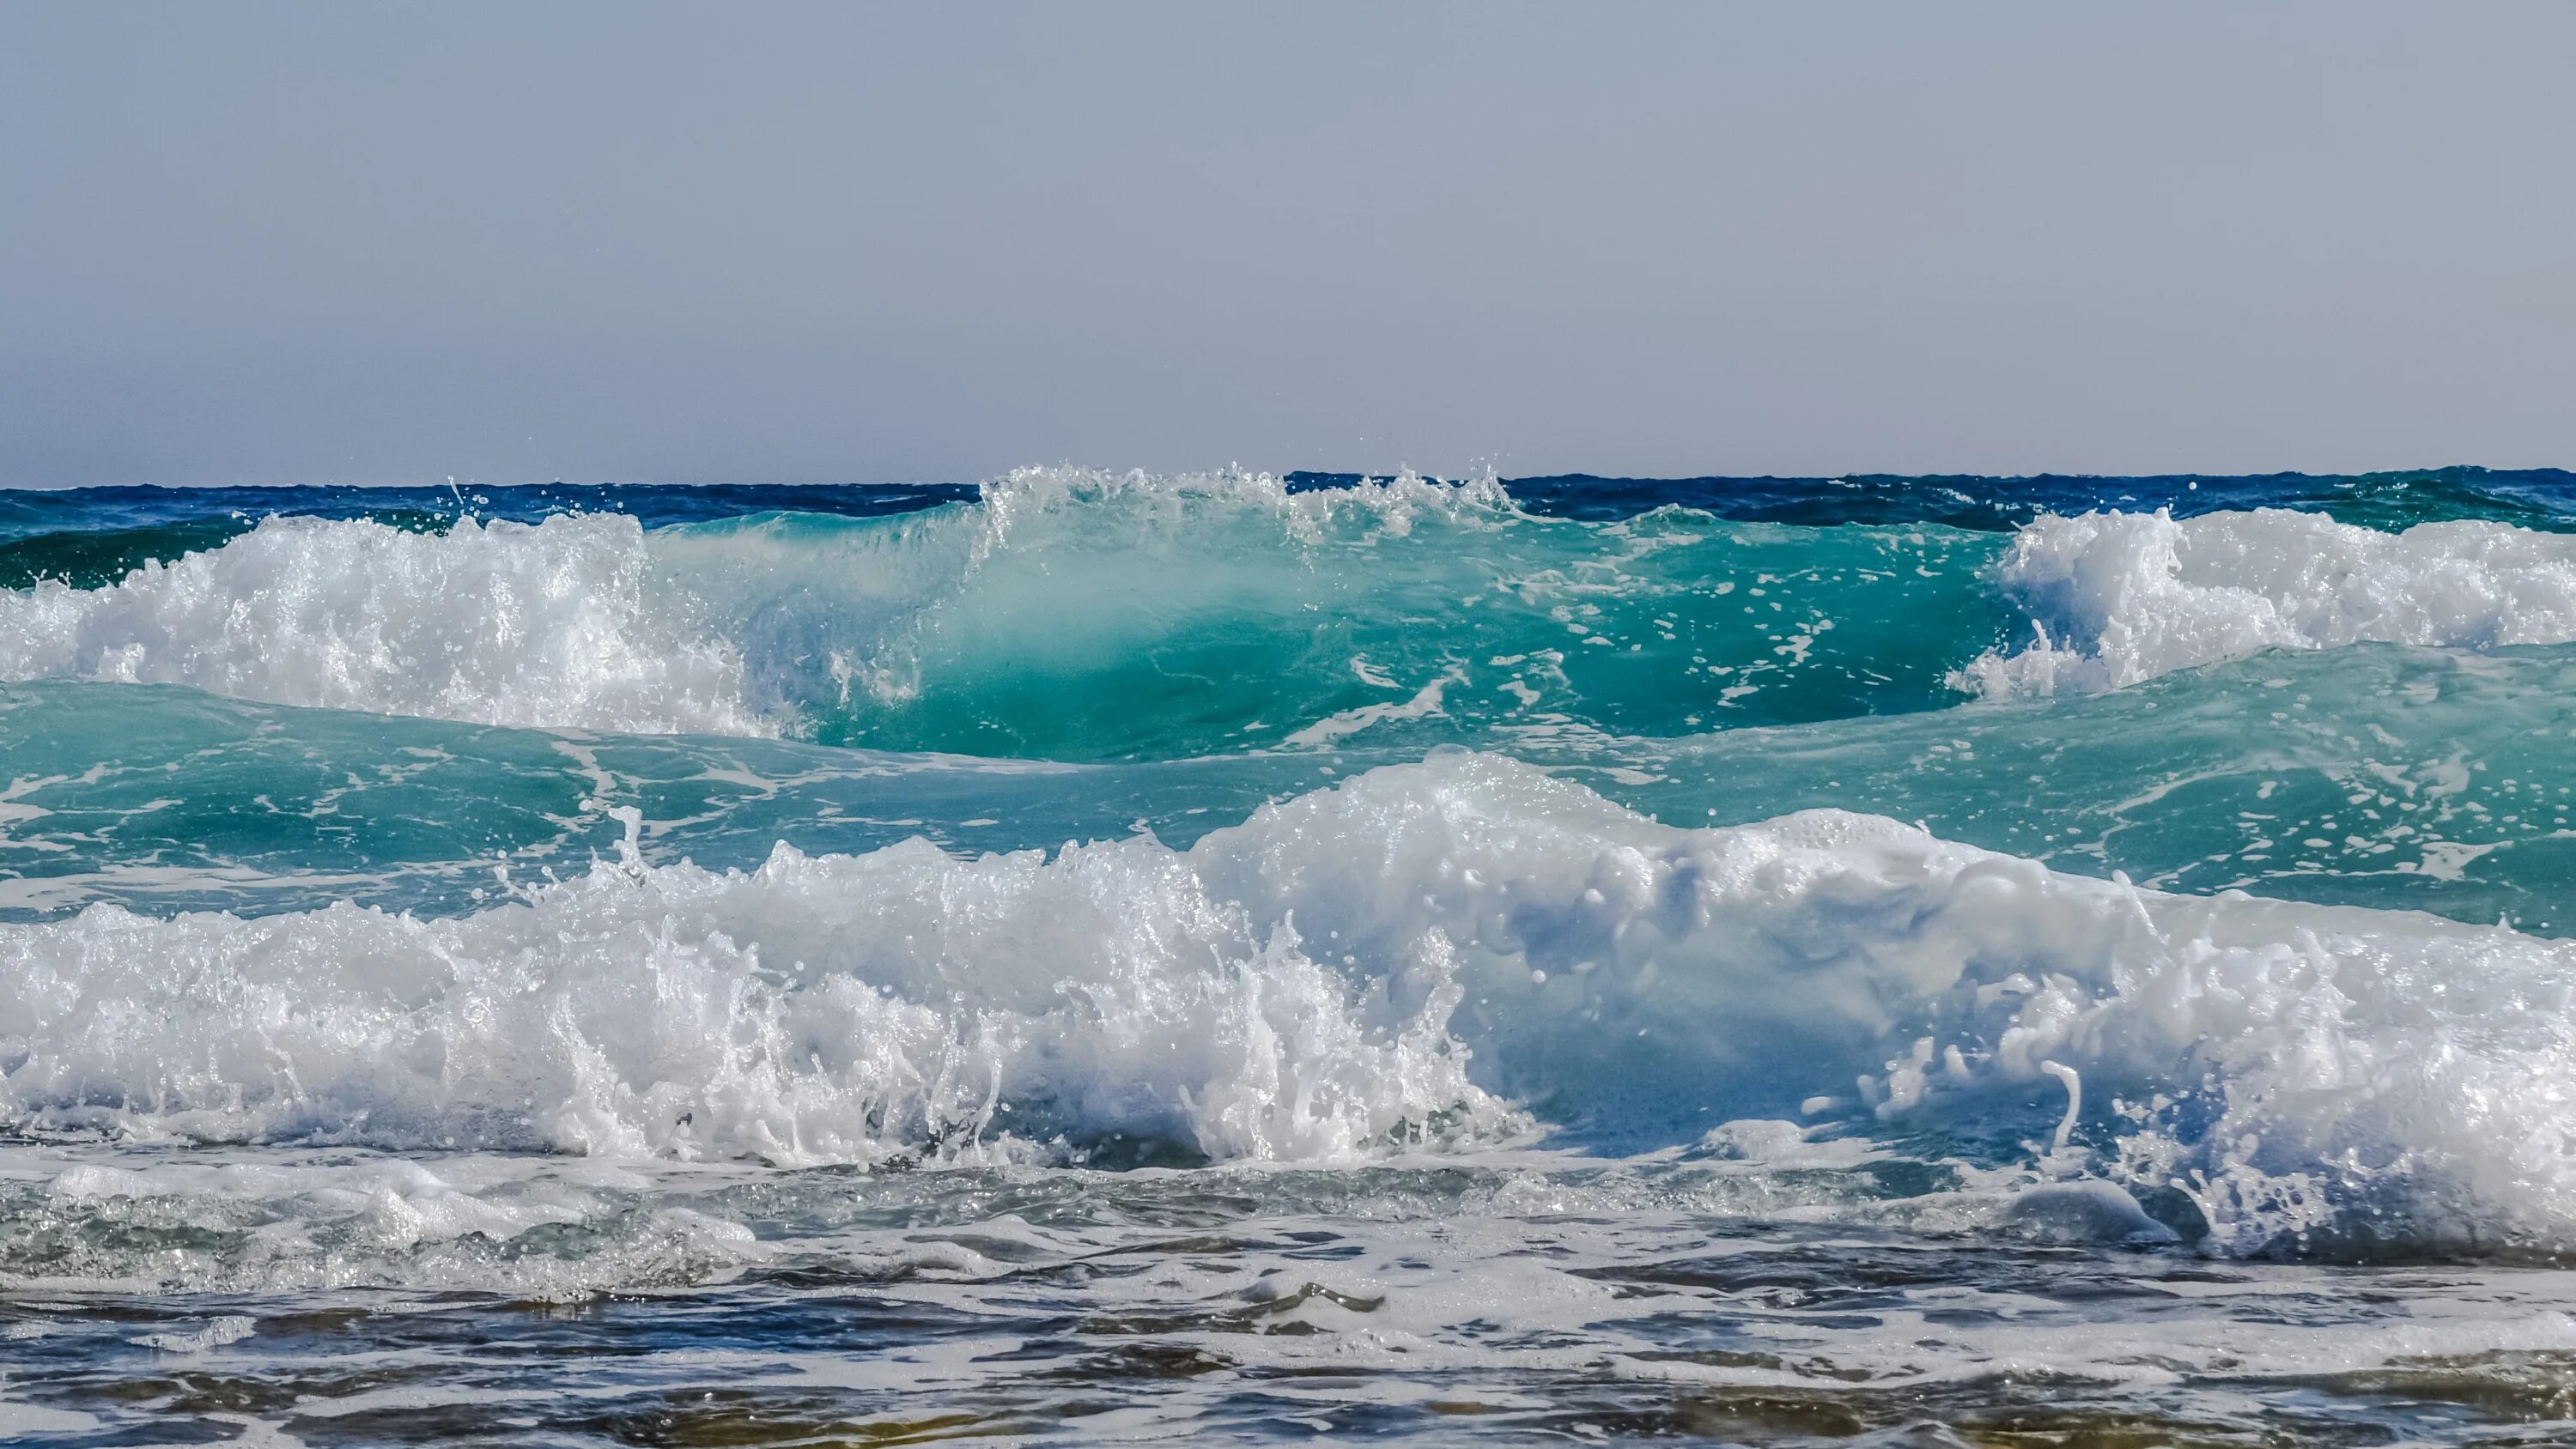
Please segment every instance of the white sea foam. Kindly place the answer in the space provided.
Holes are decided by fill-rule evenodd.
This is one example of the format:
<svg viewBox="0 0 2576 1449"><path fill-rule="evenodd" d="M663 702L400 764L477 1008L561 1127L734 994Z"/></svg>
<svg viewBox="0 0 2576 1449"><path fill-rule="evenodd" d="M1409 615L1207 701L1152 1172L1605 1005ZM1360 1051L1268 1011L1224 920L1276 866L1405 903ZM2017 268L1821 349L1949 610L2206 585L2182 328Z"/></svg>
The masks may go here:
<svg viewBox="0 0 2576 1449"><path fill-rule="evenodd" d="M415 533L371 522L274 517L222 547L144 566L113 586L83 590L47 580L26 591L0 591L0 679L52 678L182 684L245 699L487 723L654 732L774 733L777 726L749 704L740 651L692 616L689 596L664 584L640 527L622 515L558 516L535 525L462 521L446 534Z"/></svg>
<svg viewBox="0 0 2576 1449"><path fill-rule="evenodd" d="M156 921L102 905L69 920L0 930L0 1107L19 1128L103 1128L127 1134L868 1163L899 1151L971 1160L1143 1140L1225 1157L1336 1161L1401 1143L1488 1141L1521 1128L1505 1096L1678 1144L1751 1102L1853 1093L1885 1120L1992 1112L1995 1089L2077 1071L2088 1103L2118 1104L2089 1134L2100 1165L2140 1188L2182 1184L2228 1245L2371 1222L2411 1236L2479 1242L2576 1242L2576 1153L2556 1127L2576 1111L2576 947L2409 914L2157 895L1942 841L1890 821L1826 810L1722 831L1666 828L1525 765L1450 751L1274 806L1179 853L1148 839L959 861L918 841L856 858L778 853L749 874L623 861L478 915L425 921L345 907L251 920L203 914ZM2081 1170L2081 1142L2049 1170Z"/></svg>
<svg viewBox="0 0 2576 1449"><path fill-rule="evenodd" d="M214 549L147 564L113 585L81 590L54 580L0 593L0 677L181 684L250 700L517 726L750 735L797 733L811 709L849 702L856 688L893 702L916 687L918 633L957 608L971 581L990 591L970 624L1018 640L1091 586L1084 568L1106 581L1137 578L1137 557L1235 535L1302 568L1299 544L1406 535L1425 519L1500 519L1511 505L1496 483L1441 484L1410 477L1293 493L1271 474L1157 475L1032 467L984 485L980 505L870 521L773 514L648 532L626 515L556 515L533 525L465 519L439 534L368 522L277 516ZM1050 561L986 581L997 557L1046 554Z"/></svg>
<svg viewBox="0 0 2576 1449"><path fill-rule="evenodd" d="M163 922L100 906L64 923L10 930L1 946L0 1045L7 1105L28 1122L207 1138L343 1138L394 1145L532 1147L610 1155L754 1156L777 1162L871 1161L904 1147L1011 1156L1024 1136L1177 1141L1217 1156L1333 1158L1456 1114L1489 1127L1507 1116L1468 1083L1440 1028L1452 997L1436 992L1406 1012L1365 1002L1299 951L1296 936L1210 898L1183 856L1141 839L1065 851L958 861L919 841L860 857L809 858L786 847L749 875L621 862L508 907L433 922L349 907L251 920L196 914Z"/></svg>
<svg viewBox="0 0 2576 1449"><path fill-rule="evenodd" d="M535 525L465 521L441 535L367 522L278 517L227 543L88 590L51 582L0 594L0 676L175 683L248 699L521 726L762 735L806 731L819 713L907 703L921 696L924 652L977 680L1027 664L1038 678L1152 650L1169 617L1359 606L1359 597L1316 572L1316 544L1352 546L1357 569L1377 566L1370 549L1431 524L1485 531L1528 523L1491 480L1458 486L1408 478L1294 493L1270 474L1153 475L1026 468L985 486L979 505L869 521L770 516L647 532L622 515L557 516ZM1992 696L2107 689L2256 651L2379 641L2473 648L2576 640L2576 540L2482 521L2428 523L2391 535L2300 512L2264 510L2175 519L2161 512L2043 516L2020 532L1998 570L1999 585L2032 616L2035 644L1979 657L1950 676L1957 688ZM1309 745L1438 709L1436 691L1282 727ZM1066 599L1109 602L1062 654L1038 662L1028 648ZM1403 682L1450 684L1453 659ZM1810 635L1793 631L1775 652L1802 659ZM1541 692L1515 677L1524 704Z"/></svg>
<svg viewBox="0 0 2576 1449"><path fill-rule="evenodd" d="M2469 648L2576 641L2576 538L2483 521L2428 522L2394 534L2348 525L2314 513L2266 509L2175 519L2166 512L2043 516L2020 531L1998 571L2003 588L2034 617L2038 641L2014 654L1988 652L1952 677L1957 687L1994 697L2119 688L2168 672L2278 648L2315 649L2366 641Z"/></svg>
<svg viewBox="0 0 2576 1449"><path fill-rule="evenodd" d="M242 1315L221 1315L194 1330L156 1333L137 1336L132 1340L136 1345L171 1354L196 1354L237 1342L257 1332L255 1319Z"/></svg>
<svg viewBox="0 0 2576 1449"><path fill-rule="evenodd" d="M103 1434L126 1410L90 1357L102 1346L149 1371L220 1380L259 1410L245 1439L300 1437L402 1415L487 1436L585 1395L556 1366L596 1345L600 1319L664 1408L718 1405L726 1427L798 1428L828 1396L863 1394L837 1421L892 1432L921 1423L917 1404L1022 1395L1099 1439L1147 1430L1230 1441L1348 1408L1437 1438L1456 1415L1545 1438L1566 1397L1529 1385L1586 1384L1629 1425L1653 1415L1738 1436L1801 1416L1831 1437L1904 1441L1927 1417L2014 1414L2078 1440L2110 1415L2174 1433L2276 1417L2366 1441L2370 1425L2459 1427L2479 1404L2507 1437L2564 1421L2569 1274L2465 1265L2373 1274L2275 1263L2215 1270L2173 1252L2065 1251L2064 1246L2153 1241L2158 1231L2109 1186L2041 1190L1942 1221L1951 1233L2009 1232L2059 1247L2044 1254L1808 1232L1711 1233L1712 1214L1784 1209L1749 1164L1587 1164L1516 1153L1371 1171L752 1173L657 1165L615 1170L563 1159L446 1156L424 1167L343 1154L244 1151L259 1179L178 1164L212 1155L0 1147L0 1193L52 1172L54 1191L0 1203L37 1230L0 1241L0 1270L30 1349L7 1388L48 1407L0 1403L0 1432ZM484 1199L447 1240L409 1229L404 1197ZM621 1294L578 1315L531 1315L526 1302ZM1128 1367L1149 1352L1203 1372L1136 1378ZM555 1195L578 1203L577 1215L517 1214L522 1199ZM123 1348L136 1341L207 1358L157 1365ZM158 1157L159 1164L111 1174L74 1163ZM1772 1187L1837 1175L1805 1160ZM1115 1333L1057 1332L1070 1315Z"/></svg>
<svg viewBox="0 0 2576 1449"><path fill-rule="evenodd" d="M50 1222L56 1234L39 1247L1 1236L0 1280L85 1290L116 1286L138 1291L292 1290L396 1281L417 1288L479 1288L539 1299L573 1299L599 1290L703 1282L760 1262L765 1254L747 1227L697 1211L687 1193L655 1193L655 1182L612 1160L445 1153L428 1162L356 1152L236 1149L211 1162L205 1154L20 1147L0 1152L0 1223ZM501 1244L533 1245L552 1233L557 1251L512 1253Z"/></svg>
<svg viewBox="0 0 2576 1449"><path fill-rule="evenodd" d="M1363 480L1349 486L1293 491L1275 474L1231 469L1210 473L1169 475L1056 466L1019 468L979 490L991 537L998 545L1037 526L1102 523L1132 539L1210 515L1256 516L1274 520L1294 539L1318 542L1335 528L1355 525L1373 535L1404 536L1425 520L1487 519L1518 512L1505 489L1491 474L1461 484L1426 480L1408 471L1390 478Z"/></svg>

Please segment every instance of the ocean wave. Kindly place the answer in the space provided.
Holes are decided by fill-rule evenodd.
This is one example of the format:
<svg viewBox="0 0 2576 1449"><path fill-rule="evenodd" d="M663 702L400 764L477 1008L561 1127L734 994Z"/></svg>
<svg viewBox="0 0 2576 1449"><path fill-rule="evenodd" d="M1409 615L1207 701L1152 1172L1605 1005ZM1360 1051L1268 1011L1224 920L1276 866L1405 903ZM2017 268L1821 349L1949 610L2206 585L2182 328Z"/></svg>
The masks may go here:
<svg viewBox="0 0 2576 1449"><path fill-rule="evenodd" d="M1408 477L1297 491L1267 475L1156 476L1027 469L986 487L979 505L863 524L786 515L656 534L656 547L730 619L767 694L804 702L808 737L837 745L1077 760L1151 759L1278 749L1426 747L1539 724L1670 735L1737 722L1778 723L1946 703L1941 666L2001 637L2005 611L1976 577L1997 546L1991 536L1946 529L1815 529L1736 523L1678 508L1602 523L1530 516L1491 484L1448 485Z"/></svg>
<svg viewBox="0 0 2576 1449"><path fill-rule="evenodd" d="M1009 1159L1058 1138L1093 1156L1128 1142L1213 1156L1324 1158L1510 1115L1469 1084L1439 1025L1449 998L1426 998L1401 1018L1354 1001L1345 983L1314 963L1286 923L1265 930L1207 894L1181 856L1145 840L962 861L919 841L855 857L809 857L783 846L752 873L643 865L630 840L618 863L467 917L432 921L347 906L250 920L201 913L160 921L107 906L7 936L6 1101L23 1124L214 1140L341 1140L410 1148L464 1145L621 1156L752 1157L779 1163L876 1162L906 1150Z"/></svg>
<svg viewBox="0 0 2576 1449"><path fill-rule="evenodd" d="M2177 519L2166 512L2044 516L2019 531L1998 569L2001 586L2035 621L2037 641L2015 653L1988 651L1953 676L1956 687L1990 697L2115 689L2170 672L2275 649L2318 649L2369 641L2477 649L2576 640L2576 539L2488 521L2428 521L2391 534L2310 513L2262 509Z"/></svg>
<svg viewBox="0 0 2576 1449"><path fill-rule="evenodd" d="M0 677L180 684L244 699L496 724L543 725L643 732L775 733L776 723L751 706L741 652L694 618L687 594L664 587L640 527L620 515L562 515L534 525L464 520L445 533L420 533L370 521L275 517L219 547L145 565L113 585L84 590L50 580L0 595Z"/></svg>
<svg viewBox="0 0 2576 1449"><path fill-rule="evenodd" d="M778 512L647 529L621 514L557 514L532 524L271 518L239 536L87 589L51 579L0 593L0 678L172 683L251 700L524 727L785 737L894 750L1091 761L1495 743L1557 735L1660 737L1935 709L1967 692L1997 697L2099 692L2271 649L2324 649L2372 641L2466 649L2576 641L2576 537L2474 519L2421 524L2394 534L2289 511L2043 515L2011 537L1936 527L1815 527L1739 522L1677 507L1603 521L1533 516L1496 485L1401 478L1299 490L1265 474L1155 475L1028 468L984 486L978 500L877 517Z"/></svg>
<svg viewBox="0 0 2576 1449"><path fill-rule="evenodd" d="M141 911L301 909L337 899L448 914L489 898L496 853L520 870L577 865L618 838L608 805L640 808L648 858L750 869L781 839L813 854L866 852L919 834L953 852L1013 851L1148 830L1179 846L1336 773L1421 758L1353 733L1326 755L1276 750L1189 760L1079 765L899 754L773 739L566 734L266 706L170 687L50 682L0 686L0 846L15 880L0 879L0 919L32 919L108 899ZM2576 867L2576 746L2558 702L2576 693L2576 644L2486 653L2366 644L2223 663L2107 693L1665 739L1541 729L1510 732L1506 748L1637 810L1675 821L1743 821L1838 805L1923 824L1934 833L2091 876L2123 869L2145 886L2200 894L2231 888L2322 903L2412 909L2558 936L2576 933L2562 889ZM175 771L199 783L201 799L173 801Z"/></svg>
<svg viewBox="0 0 2576 1449"><path fill-rule="evenodd" d="M2576 1105L2576 957L2566 945L2404 913L2161 895L1955 844L1888 820L1823 810L1726 830L1665 827L1530 766L1448 751L1280 803L1177 852L1149 838L963 860L918 842L851 857L779 851L748 873L622 860L460 918L425 920L339 905L299 915L149 919L104 905L52 924L0 928L0 1101L14 1130L813 1162L1038 1157L1319 1160L1516 1138L1535 1116L1578 1141L1633 1147L1689 1143L1713 1120L1799 1113L1852 1130L2018 1139L2050 1170L2190 1196L2222 1249L2364 1242L2552 1248L2576 1240L2576 1159L2551 1126Z"/></svg>
<svg viewBox="0 0 2576 1449"><path fill-rule="evenodd" d="M1646 783L1598 785L1625 802L1675 818L1749 819L1804 808L1843 804L1922 824L1939 833L2090 876L2125 870L2143 885L2200 895L2228 889L2326 903L2417 910L2555 935L2576 933L2564 885L2576 876L2576 745L2562 701L2576 692L2576 646L2530 646L2492 653L2364 643L2327 650L2281 652L2174 673L2117 691L2005 702L1975 708L1627 743L1598 759L1631 770Z"/></svg>
<svg viewBox="0 0 2576 1449"><path fill-rule="evenodd" d="M2005 612L1977 580L1994 537L1940 528L1820 529L1738 523L1679 508L1605 522L1533 517L1492 482L1438 483L1410 477L1300 490L1266 474L1153 475L1027 468L983 487L978 501L880 517L771 513L647 530L622 515L558 514L532 524L462 521L441 534L351 519L273 518L230 540L86 589L53 578L0 594L0 677L174 683L253 700L533 727L788 736L890 749L1093 760L1365 745L1426 746L1539 723L1669 735L1732 722L1777 723L1943 703L1942 667L2001 637Z"/></svg>

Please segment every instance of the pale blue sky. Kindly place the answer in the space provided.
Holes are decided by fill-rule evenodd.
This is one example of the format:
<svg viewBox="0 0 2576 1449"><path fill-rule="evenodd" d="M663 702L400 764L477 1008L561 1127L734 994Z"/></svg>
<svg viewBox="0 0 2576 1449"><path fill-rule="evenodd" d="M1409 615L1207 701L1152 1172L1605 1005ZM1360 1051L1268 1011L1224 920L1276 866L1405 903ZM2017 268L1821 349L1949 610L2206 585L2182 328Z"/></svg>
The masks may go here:
<svg viewBox="0 0 2576 1449"><path fill-rule="evenodd" d="M2576 4L1098 5L51 5L0 6L0 484L588 479L733 480L977 479L1020 462L1615 473L2345 469L2450 463L2576 464Z"/></svg>

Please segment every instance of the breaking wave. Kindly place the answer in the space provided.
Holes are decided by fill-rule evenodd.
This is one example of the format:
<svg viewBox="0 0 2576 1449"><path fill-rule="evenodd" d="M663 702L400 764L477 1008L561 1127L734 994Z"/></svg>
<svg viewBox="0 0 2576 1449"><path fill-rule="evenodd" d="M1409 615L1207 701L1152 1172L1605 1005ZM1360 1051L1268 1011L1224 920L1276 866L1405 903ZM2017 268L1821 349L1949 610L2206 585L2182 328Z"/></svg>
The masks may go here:
<svg viewBox="0 0 2576 1449"><path fill-rule="evenodd" d="M978 501L877 518L777 512L649 529L622 515L560 514L532 523L462 521L440 534L358 519L273 518L228 541L87 589L51 578L0 596L0 678L177 683L244 699L531 727L787 736L884 748L1067 759L1164 758L1259 748L1438 743L1496 730L1579 727L1668 735L1733 723L1780 723L1941 704L1943 667L2002 637L2003 614L1977 579L1995 536L1933 526L1824 529L1728 521L1681 508L1603 522L1523 513L1497 485L1400 478L1297 491L1267 474L1156 476L1030 468L983 487Z"/></svg>
<svg viewBox="0 0 2576 1449"><path fill-rule="evenodd" d="M371 521L276 517L217 548L144 564L116 584L85 590L50 580L0 595L0 677L182 684L237 698L494 724L545 725L642 732L773 733L777 726L749 704L741 652L693 617L689 598L664 586L637 524L617 515L563 515L536 524L459 522L445 534L415 532Z"/></svg>
<svg viewBox="0 0 2576 1449"><path fill-rule="evenodd" d="M984 486L977 500L875 518L781 511L651 528L616 513L432 525L288 516L88 589L52 578L0 594L0 678L170 683L249 700L524 727L801 738L834 745L1062 760L1164 759L1247 752L1484 745L1574 735L1660 737L1937 709L1958 699L2099 692L2262 651L2385 642L2470 650L2576 641L2576 537L2479 518L2421 523L2392 534L2298 511L2042 514L2010 536L1933 525L1783 525L1673 506L1607 519L1525 512L1499 485L1401 478L1297 490L1264 473L1158 476L1031 468Z"/></svg>
<svg viewBox="0 0 2576 1449"><path fill-rule="evenodd" d="M64 921L0 929L0 1107L14 1131L811 1162L941 1159L1326 1160L1520 1138L1536 1120L1577 1142L1687 1146L1713 1121L1804 1115L1815 1130L1998 1139L2061 1176L2105 1176L2132 1192L2188 1195L2222 1249L2379 1242L2549 1248L2576 1242L2576 1152L2555 1128L2576 1105L2576 956L2563 944L2406 913L2158 894L1964 846L1879 818L1822 810L1729 830L1671 828L1505 758L1452 750L1276 804L1179 852L1148 838L962 860L918 841L856 856L808 856L785 847L748 873L622 859L466 916L434 921L347 906L255 919L199 914L154 920L103 904Z"/></svg>
<svg viewBox="0 0 2576 1449"><path fill-rule="evenodd" d="M2481 520L2428 521L2391 534L2310 513L2263 509L2176 519L2166 512L2043 516L2020 531L1998 569L2002 587L2036 622L2037 641L2017 653L1987 652L1955 675L1959 687L1992 697L2121 688L2165 673L2276 649L2321 649L2367 641L2476 649L2576 641L2576 538Z"/></svg>

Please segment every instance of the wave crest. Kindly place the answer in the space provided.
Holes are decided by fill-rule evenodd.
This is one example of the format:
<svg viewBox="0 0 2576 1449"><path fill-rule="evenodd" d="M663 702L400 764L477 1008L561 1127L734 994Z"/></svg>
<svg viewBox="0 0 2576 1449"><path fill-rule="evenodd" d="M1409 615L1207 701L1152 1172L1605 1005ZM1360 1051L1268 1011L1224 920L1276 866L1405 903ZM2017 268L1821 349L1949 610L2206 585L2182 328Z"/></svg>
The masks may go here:
<svg viewBox="0 0 2576 1449"><path fill-rule="evenodd" d="M778 852L750 873L621 861L513 904L438 922L338 906L297 916L146 919L104 906L62 923L0 929L0 1101L18 1127L815 1161L1042 1151L1312 1160L1518 1133L1517 1099L1581 1141L1669 1147L1728 1117L1837 1110L1866 1132L1940 1124L1962 1140L2012 1131L2036 1103L2055 1121L2061 1081L2083 1109L2032 1144L2052 1173L2092 1171L2194 1199L2219 1245L2246 1252L2315 1238L2557 1246L2576 1240L2576 1155L2554 1129L2576 1106L2576 947L2409 914L2157 894L1943 841L1888 820L1824 810L1726 830L1664 827L1527 765L1455 751L1280 803L1178 852L1147 838L962 861L918 841L855 857Z"/></svg>
<svg viewBox="0 0 2576 1449"><path fill-rule="evenodd" d="M1426 1000L1423 1021L1370 1012L1301 951L1293 928L1262 929L1206 894L1180 856L1145 839L961 861L919 841L857 856L809 857L783 845L754 872L645 866L629 841L621 861L456 920L426 920L344 905L253 920L208 913L155 921L111 906L1 936L0 1041L12 1059L4 1099L19 1124L225 1140L342 1140L405 1148L465 1145L614 1156L755 1157L778 1163L871 1162L903 1150L1007 1159L1058 1137L1091 1151L1158 1142L1213 1157L1329 1159L1465 1117L1492 1127L1510 1117L1471 1086L1438 1027L1450 998Z"/></svg>
<svg viewBox="0 0 2576 1449"><path fill-rule="evenodd" d="M446 533L413 532L373 522L274 517L220 547L141 567L114 585L85 591L47 580L26 591L0 592L0 677L182 684L237 698L484 723L644 732L777 733L777 723L748 704L744 661L734 645L701 626L684 595L664 583L637 523L619 515L561 515L533 525L460 520Z"/></svg>
<svg viewBox="0 0 2576 1449"><path fill-rule="evenodd" d="M117 581L83 589L52 578L0 593L0 678L184 684L234 698L481 723L647 733L846 735L918 696L924 650L962 630L972 651L999 642L1024 657L1031 638L1070 617L1123 644L1119 600L1091 608L1083 591L1108 592L1176 559L1195 581L1173 591L1172 608L1224 603L1229 567L1301 571L1313 546L1406 537L1425 519L1500 521L1516 515L1496 483L1442 484L1409 476L1326 490L1291 490L1274 475L1239 472L1169 476L1054 468L1019 470L982 488L980 502L879 519L774 513L646 531L624 514L557 514L533 524L459 519L442 533L361 520L282 516L169 561L148 560Z"/></svg>
<svg viewBox="0 0 2576 1449"><path fill-rule="evenodd" d="M1117 471L1058 465L1022 467L979 487L980 502L991 538L999 543L1045 519L1114 519L1124 530L1165 530L1191 512L1263 516L1277 519L1293 540L1318 543L1336 526L1401 537L1426 518L1456 522L1483 517L1520 515L1519 507L1492 473L1462 482L1426 479L1410 471L1331 487L1294 489L1280 475L1231 468L1207 473L1155 474L1140 470Z"/></svg>
<svg viewBox="0 0 2576 1449"><path fill-rule="evenodd" d="M2469 648L2576 641L2576 538L2486 521L2428 522L2389 534L2310 513L2263 509L2176 519L2167 512L2043 516L2020 531L1998 569L2001 586L2036 622L2038 640L2018 653L1987 652L1951 676L1954 687L1991 697L2113 690L2169 672L2276 649L2318 649L2364 641Z"/></svg>

